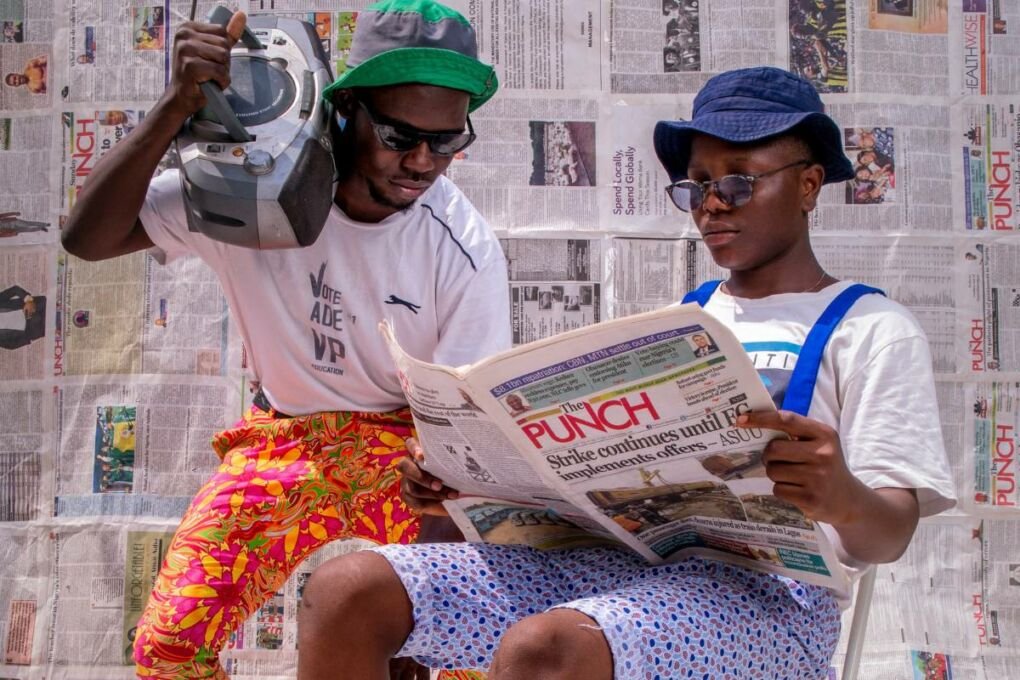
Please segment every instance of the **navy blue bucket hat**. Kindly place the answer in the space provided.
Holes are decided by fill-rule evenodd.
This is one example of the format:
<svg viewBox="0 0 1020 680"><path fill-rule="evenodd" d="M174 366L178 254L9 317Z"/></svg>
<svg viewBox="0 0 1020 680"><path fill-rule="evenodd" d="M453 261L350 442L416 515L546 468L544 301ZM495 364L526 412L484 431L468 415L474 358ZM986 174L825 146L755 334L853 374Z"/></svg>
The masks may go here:
<svg viewBox="0 0 1020 680"><path fill-rule="evenodd" d="M853 179L852 164L844 153L840 128L824 111L824 106L815 88L806 80L790 72L772 67L755 67L724 72L709 79L694 100L692 120L688 121L659 121L654 130L654 146L659 159L673 181L686 178L693 134L700 133L738 144L755 142L796 130L810 146L817 162L825 168L825 184Z"/></svg>

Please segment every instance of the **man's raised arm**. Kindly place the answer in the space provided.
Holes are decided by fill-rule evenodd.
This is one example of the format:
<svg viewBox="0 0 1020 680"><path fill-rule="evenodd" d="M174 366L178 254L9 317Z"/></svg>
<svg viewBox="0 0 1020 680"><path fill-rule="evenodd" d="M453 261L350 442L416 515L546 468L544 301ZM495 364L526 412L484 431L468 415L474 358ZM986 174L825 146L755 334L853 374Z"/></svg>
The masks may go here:
<svg viewBox="0 0 1020 680"><path fill-rule="evenodd" d="M102 260L148 248L153 245L138 217L152 176L160 160L187 117L206 104L198 84L212 80L225 89L230 83L229 68L230 49L242 33L246 18L243 12L236 12L226 28L213 24L190 22L183 24L175 34L171 85L153 109L134 130L104 156L89 175L62 231L62 244L67 251L85 260Z"/></svg>

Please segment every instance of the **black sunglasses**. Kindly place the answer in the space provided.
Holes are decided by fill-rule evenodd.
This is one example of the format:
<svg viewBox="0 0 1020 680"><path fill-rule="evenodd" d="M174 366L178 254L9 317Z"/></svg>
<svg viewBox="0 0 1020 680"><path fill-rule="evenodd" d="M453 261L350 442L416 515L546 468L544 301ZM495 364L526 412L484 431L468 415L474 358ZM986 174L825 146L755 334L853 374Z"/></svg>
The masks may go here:
<svg viewBox="0 0 1020 680"><path fill-rule="evenodd" d="M465 149L475 141L476 137L469 116L467 120L467 132L429 132L389 123L380 123L366 103L359 99L358 103L365 112L381 144L388 149L400 153L407 153L425 142L432 153L439 156L451 156Z"/></svg>
<svg viewBox="0 0 1020 680"><path fill-rule="evenodd" d="M803 159L773 170L753 175L734 174L725 176L719 179L700 182L689 179L683 179L666 186L665 190L674 204L682 211L689 212L700 209L711 189L720 201L730 208L740 207L748 203L752 197L754 182L760 179L800 165L812 165L814 161Z"/></svg>

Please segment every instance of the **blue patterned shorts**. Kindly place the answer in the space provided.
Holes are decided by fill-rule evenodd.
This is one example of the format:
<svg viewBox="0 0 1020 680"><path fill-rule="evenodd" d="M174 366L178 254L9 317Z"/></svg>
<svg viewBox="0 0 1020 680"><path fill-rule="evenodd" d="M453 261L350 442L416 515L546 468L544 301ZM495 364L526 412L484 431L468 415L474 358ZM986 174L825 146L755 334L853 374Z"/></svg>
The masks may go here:
<svg viewBox="0 0 1020 680"><path fill-rule="evenodd" d="M456 544L389 545L372 549L390 561L412 601L415 627L397 656L410 656L433 668L488 668L503 633L517 620L558 607L580 611L598 622L611 648L616 680L692 678L824 678L840 633L840 610L829 590L698 557L674 564L653 567L629 552L608 547L539 552L528 547L460 543Z"/></svg>

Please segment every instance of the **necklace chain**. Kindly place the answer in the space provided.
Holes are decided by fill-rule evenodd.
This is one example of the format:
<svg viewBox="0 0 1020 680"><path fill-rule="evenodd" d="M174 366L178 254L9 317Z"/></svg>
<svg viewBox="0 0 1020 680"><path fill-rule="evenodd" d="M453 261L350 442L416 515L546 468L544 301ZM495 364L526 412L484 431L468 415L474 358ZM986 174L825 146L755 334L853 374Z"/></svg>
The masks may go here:
<svg viewBox="0 0 1020 680"><path fill-rule="evenodd" d="M811 292L829 275L823 270L821 275L819 279L813 284L809 287L799 292L803 293L807 292Z"/></svg>
<svg viewBox="0 0 1020 680"><path fill-rule="evenodd" d="M811 292L813 292L815 288L825 280L828 274L823 270L821 275L818 280L814 282L811 286L800 291L796 291L797 294ZM727 280L723 285L725 292L730 294L730 287Z"/></svg>

